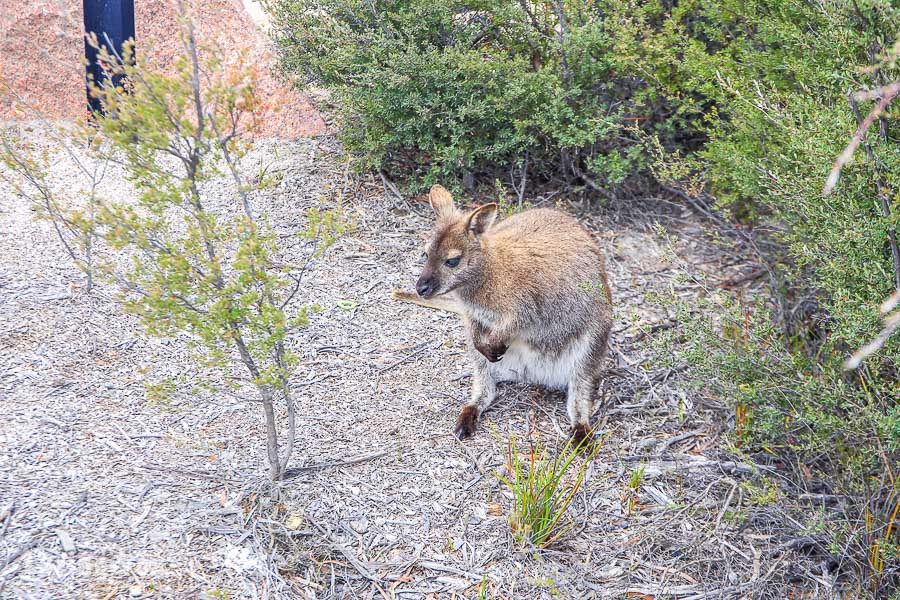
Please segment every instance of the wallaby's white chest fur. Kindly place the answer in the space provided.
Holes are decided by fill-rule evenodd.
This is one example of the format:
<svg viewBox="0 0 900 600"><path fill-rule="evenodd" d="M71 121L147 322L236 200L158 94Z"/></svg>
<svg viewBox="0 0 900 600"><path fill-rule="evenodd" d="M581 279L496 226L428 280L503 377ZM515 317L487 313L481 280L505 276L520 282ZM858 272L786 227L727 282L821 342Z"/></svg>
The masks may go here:
<svg viewBox="0 0 900 600"><path fill-rule="evenodd" d="M584 335L573 340L563 351L556 355L550 355L540 352L521 337L511 340L501 360L488 366L495 381L511 381L541 385L551 389L566 390L573 377L574 373L589 352L590 339ZM467 304L471 319L491 329L500 317L496 312L481 306Z"/></svg>
<svg viewBox="0 0 900 600"><path fill-rule="evenodd" d="M497 381L513 381L540 385L552 389L566 390L576 370L581 365L589 350L589 341L585 335L575 341L555 357L540 353L520 338L511 342L501 361L490 364L491 373Z"/></svg>

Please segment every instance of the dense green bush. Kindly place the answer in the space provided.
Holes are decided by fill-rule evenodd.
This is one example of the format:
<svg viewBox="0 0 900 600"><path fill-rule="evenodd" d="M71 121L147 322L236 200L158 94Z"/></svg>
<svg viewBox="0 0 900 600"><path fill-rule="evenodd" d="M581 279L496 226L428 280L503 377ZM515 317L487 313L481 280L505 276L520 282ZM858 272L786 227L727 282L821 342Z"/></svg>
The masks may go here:
<svg viewBox="0 0 900 600"><path fill-rule="evenodd" d="M871 595L884 598L900 584L897 538L890 527L899 501L895 467L900 461L900 345L896 337L856 373L844 373L841 360L879 331L877 307L894 287L894 271L886 233L900 224L900 147L897 143L897 105L868 135L875 163L860 149L853 164L846 168L834 193L823 198L822 189L834 159L846 146L858 124L847 93L898 79L899 71L886 60L874 71L860 66L880 64L879 54L891 48L900 29L900 5L888 1L811 3L788 0L718 0L681 3L664 25L632 46L634 63L649 64L666 48L678 48L678 60L655 71L656 86L687 100L687 110L706 110L707 144L692 156L719 207L761 229L773 229L771 237L783 244L782 282L768 306L742 306L726 302L713 306L714 319L699 317L697 310L682 313L681 351L675 355L693 365L693 374L706 391L726 399L735 410L735 427L747 451L762 450L794 467L798 486L846 494L860 500L831 521L827 531L837 554L858 565ZM892 204L892 217L886 219L878 202L879 187ZM865 116L872 105L859 107Z"/></svg>
<svg viewBox="0 0 900 600"><path fill-rule="evenodd" d="M468 174L484 174L490 183L499 175L506 181L512 170L519 179L523 162L534 175L571 181L587 174L604 186L618 183L645 166L633 127L638 124L668 140L675 127L663 128L673 117L648 119L655 114L646 108L658 95L620 68L615 36L609 31L603 1L527 2L508 1L452 2L332 0L271 0L285 68L303 73L332 90L340 116L343 138L349 150L367 167L383 167L398 175L412 176L413 184L424 187L439 180L451 183Z"/></svg>
<svg viewBox="0 0 900 600"><path fill-rule="evenodd" d="M823 184L833 162L858 127L847 93L896 79L900 74L890 63L871 73L857 66L878 63L878 52L890 49L900 28L900 7L888 2L832 2L822 5L797 1L720 0L683 3L662 29L635 49L635 62L648 63L649 48L678 46L681 50L675 70L666 65L657 80L671 92L711 100L716 109L707 129L708 141L695 158L703 166L708 187L722 207L777 229L791 263L783 269L794 289L775 290L787 296L811 284L818 308L799 329L788 314L769 314L770 319L758 319L749 335L766 341L756 348L742 348L738 354L758 358L738 379L743 387L728 394L732 401L744 396L758 415L775 413L802 424L821 443L857 449L843 457L858 467L877 445L895 451L900 447L898 370L900 346L895 338L860 374L844 375L840 367L842 357L878 333L877 305L893 289L894 269L887 243L887 230L899 224L900 150L896 118L888 118L868 136L877 163L873 165L860 149L855 163L845 169L835 194L822 197ZM893 217L884 217L877 199L880 179L883 193L893 201ZM862 475L886 466L882 460L870 462ZM800 445L808 455L823 455L814 444ZM862 430L850 425L862 421Z"/></svg>
<svg viewBox="0 0 900 600"><path fill-rule="evenodd" d="M651 44L647 40L632 54L635 64L649 64L655 58L646 48L680 48L674 69L667 63L655 79L678 97L702 97L716 106L706 129L710 140L698 154L709 188L721 205L741 214L764 213L764 221L778 226L798 269L807 269L818 287L829 292L824 299L831 319L828 329L832 344L855 347L877 331L877 313L873 308L892 290L893 268L886 250L887 228L898 223L884 218L876 201L878 174L884 177L888 195L895 197L900 187L900 151L896 123L887 122L889 136L870 135L879 164L877 174L860 151L856 164L845 170L837 193L823 199L821 189L833 161L848 142L857 124L848 101L848 91L871 87L898 76L898 69L884 69L872 75L858 68L876 61L874 50L890 48L900 28L900 4L893 8L890 0L867 2L830 2L822 5L795 0L721 0L683 2Z"/></svg>

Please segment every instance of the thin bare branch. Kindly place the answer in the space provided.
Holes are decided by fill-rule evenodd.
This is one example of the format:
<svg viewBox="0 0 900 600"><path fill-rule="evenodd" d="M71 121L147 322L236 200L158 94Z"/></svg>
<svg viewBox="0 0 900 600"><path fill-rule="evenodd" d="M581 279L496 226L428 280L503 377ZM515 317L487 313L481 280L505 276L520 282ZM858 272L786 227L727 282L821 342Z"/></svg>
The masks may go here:
<svg viewBox="0 0 900 600"><path fill-rule="evenodd" d="M849 143L836 160L828 176L822 193L827 196L833 191L839 179L842 170L851 159L856 150L863 141L868 130L874 122L884 111L890 103L900 92L900 81L896 81L871 92L866 92L861 96L857 94L851 95L851 99L861 100L873 97L880 97L879 101L866 117L859 124Z"/></svg>

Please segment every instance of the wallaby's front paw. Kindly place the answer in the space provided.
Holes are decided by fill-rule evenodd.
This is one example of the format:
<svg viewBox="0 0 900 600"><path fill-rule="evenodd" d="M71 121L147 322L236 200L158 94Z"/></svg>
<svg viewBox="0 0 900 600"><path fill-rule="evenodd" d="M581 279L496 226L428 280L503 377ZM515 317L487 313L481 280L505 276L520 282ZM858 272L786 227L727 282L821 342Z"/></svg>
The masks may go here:
<svg viewBox="0 0 900 600"><path fill-rule="evenodd" d="M459 416L453 431L458 439L463 440L473 435L475 431L478 415L478 409L474 406L465 406Z"/></svg>
<svg viewBox="0 0 900 600"><path fill-rule="evenodd" d="M571 433L571 439L572 447L578 450L589 450L594 441L592 430L583 424L578 424L573 427Z"/></svg>
<svg viewBox="0 0 900 600"><path fill-rule="evenodd" d="M502 343L496 343L492 345L485 343L476 343L476 349L490 362L499 362L503 357L508 349L508 346Z"/></svg>
<svg viewBox="0 0 900 600"><path fill-rule="evenodd" d="M497 362L501 360L504 356L507 350L508 350L508 346L504 344L500 344L490 348L490 355L487 359L491 362Z"/></svg>

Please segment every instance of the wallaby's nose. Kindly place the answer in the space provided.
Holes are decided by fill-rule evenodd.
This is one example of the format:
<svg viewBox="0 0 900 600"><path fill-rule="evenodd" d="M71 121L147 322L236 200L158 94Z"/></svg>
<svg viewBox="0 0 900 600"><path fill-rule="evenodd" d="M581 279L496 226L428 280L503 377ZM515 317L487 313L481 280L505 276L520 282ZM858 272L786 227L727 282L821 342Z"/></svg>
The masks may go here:
<svg viewBox="0 0 900 600"><path fill-rule="evenodd" d="M417 282L416 286L416 290L419 295L424 298L428 298L434 294L435 288L433 278L420 278Z"/></svg>

